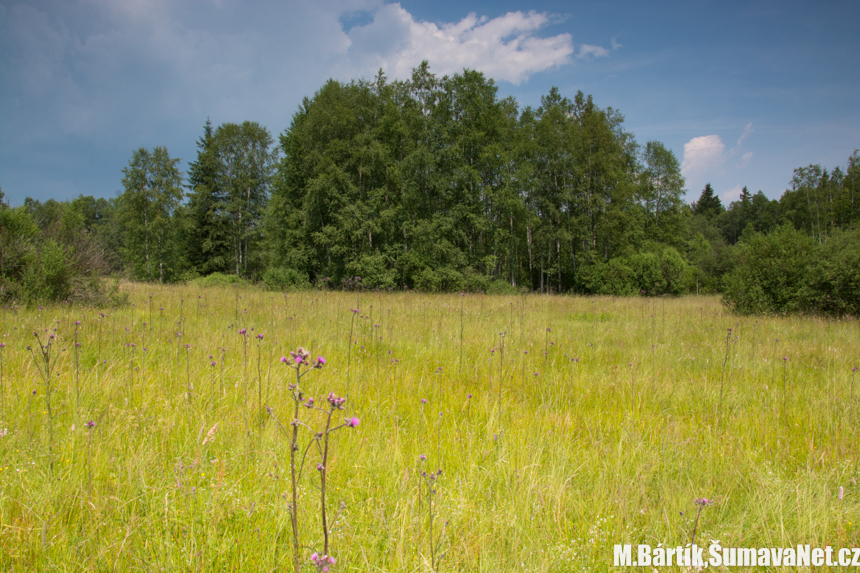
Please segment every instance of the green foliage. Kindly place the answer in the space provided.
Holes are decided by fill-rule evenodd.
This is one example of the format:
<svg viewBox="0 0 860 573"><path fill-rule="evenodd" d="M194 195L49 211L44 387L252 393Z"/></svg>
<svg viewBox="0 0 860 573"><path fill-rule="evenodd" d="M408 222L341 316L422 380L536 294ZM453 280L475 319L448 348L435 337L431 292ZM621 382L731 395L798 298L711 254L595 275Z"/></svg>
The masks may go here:
<svg viewBox="0 0 860 573"><path fill-rule="evenodd" d="M227 274L216 272L207 276L199 278L193 280L193 283L201 287L220 287L238 285L248 285L247 281L236 275L232 274Z"/></svg>
<svg viewBox="0 0 860 573"><path fill-rule="evenodd" d="M815 294L814 301L816 310L825 314L841 316L845 314L860 318L860 227L851 231L839 232L818 249L818 255L815 260L812 283Z"/></svg>
<svg viewBox="0 0 860 573"><path fill-rule="evenodd" d="M688 265L674 248L651 244L652 251L645 251L626 256L613 258L606 262L598 260L585 267L580 275L583 289L590 294L628 296L641 293L654 296L666 294L677 295L685 291Z"/></svg>
<svg viewBox="0 0 860 573"><path fill-rule="evenodd" d="M769 235L754 233L736 246L736 264L734 269L726 278L725 303L734 311L740 314L784 314L796 312L807 312L813 309L814 292L811 283L815 249L811 238L788 225L784 225Z"/></svg>
<svg viewBox="0 0 860 573"><path fill-rule="evenodd" d="M641 174L641 181L639 195L647 214L645 231L646 237L654 241L667 244L678 244L682 236L681 197L685 181L681 174L680 165L674 154L661 143L652 141L647 143L643 155L644 170Z"/></svg>
<svg viewBox="0 0 860 573"><path fill-rule="evenodd" d="M295 269L275 267L268 267L263 276L263 282L266 290L277 291L302 290L310 288L310 284L306 275Z"/></svg>
<svg viewBox="0 0 860 573"><path fill-rule="evenodd" d="M139 280L169 282L175 279L181 267L181 248L177 240L178 230L173 215L182 200L181 176L178 167L179 159L171 158L166 148L157 146L152 151L142 148L134 152L128 166L123 169L123 184L125 191L119 199L119 219L122 224L123 259L130 274Z"/></svg>
<svg viewBox="0 0 860 573"><path fill-rule="evenodd" d="M709 182L703 190L701 195L697 202L693 205L693 212L698 215L702 215L709 219L716 217L725 211L719 197L715 196L714 191Z"/></svg>
<svg viewBox="0 0 860 573"><path fill-rule="evenodd" d="M445 290L486 290L494 280L549 293L569 291L577 284L578 260L624 253L641 240L644 217L634 198L638 185L636 147L631 136L622 130L623 117L612 109L602 110L580 92L570 101L553 88L538 110L519 109L513 99L498 100L496 85L478 72L467 70L451 77L437 78L425 62L414 71L410 81L388 83L381 73L373 83L328 81L313 97L305 100L281 138L282 157L275 176L267 223L271 265L300 269L315 283L321 279L338 286L360 275L365 288L411 287L430 292Z"/></svg>
<svg viewBox="0 0 860 573"><path fill-rule="evenodd" d="M100 250L93 239L84 234L77 216L70 204L56 204L51 215L56 220L41 219L44 229L40 229L30 212L30 208L38 202L31 202L29 206L12 209L0 209L0 300L7 302L21 302L30 304L71 299L90 303L100 301L106 296L99 279L104 269L104 263L100 256Z"/></svg>

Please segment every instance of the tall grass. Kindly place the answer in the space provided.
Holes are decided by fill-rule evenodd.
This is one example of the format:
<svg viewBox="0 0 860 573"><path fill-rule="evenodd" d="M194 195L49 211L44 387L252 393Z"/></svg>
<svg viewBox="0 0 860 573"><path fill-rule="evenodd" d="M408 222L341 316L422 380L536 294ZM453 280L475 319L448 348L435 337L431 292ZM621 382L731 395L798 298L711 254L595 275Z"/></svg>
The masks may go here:
<svg viewBox="0 0 860 573"><path fill-rule="evenodd" d="M327 450L327 505L336 509L321 528L319 472L309 471L296 490L303 568L314 571L310 556L328 544L338 571L578 571L611 569L613 543L686 544L693 534L700 545L717 538L725 546L856 546L860 537L860 411L852 394L853 370L860 362L857 321L826 321L810 318L741 318L726 314L716 298L696 297L664 300L525 296L305 293L274 294L250 289L126 285L131 306L92 308L70 305L4 311L0 328L4 409L0 423L0 571L285 571L293 564L289 438L260 407L271 408L287 426L294 404L287 387L295 378L278 359L301 345L328 363L303 383L303 392L321 403L329 392L348 396L348 415L362 419L360 427L339 434ZM49 416L38 364L25 347L57 320ZM248 377L247 338L237 330L257 333L258 376ZM204 296L203 312L182 316L183 299ZM429 499L425 472L445 469ZM146 352L130 353L126 344L144 340ZM695 499L713 503L699 516ZM425 453L433 467L415 463ZM121 335L113 324L134 326Z"/></svg>

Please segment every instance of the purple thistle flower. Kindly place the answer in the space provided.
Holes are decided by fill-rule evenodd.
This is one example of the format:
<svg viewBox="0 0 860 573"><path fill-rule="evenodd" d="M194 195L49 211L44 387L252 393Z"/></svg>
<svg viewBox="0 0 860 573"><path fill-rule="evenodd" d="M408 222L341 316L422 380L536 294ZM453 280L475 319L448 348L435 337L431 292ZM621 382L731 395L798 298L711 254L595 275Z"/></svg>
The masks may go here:
<svg viewBox="0 0 860 573"><path fill-rule="evenodd" d="M425 454L421 454L420 456L419 454L419 459L421 462L425 462L427 458Z"/></svg>
<svg viewBox="0 0 860 573"><path fill-rule="evenodd" d="M317 364L320 366L322 366L326 365L326 361L323 356L318 356L317 360Z"/></svg>
<svg viewBox="0 0 860 573"><path fill-rule="evenodd" d="M280 362L282 363L286 363L288 361L287 357L283 356L280 358Z"/></svg>
<svg viewBox="0 0 860 573"><path fill-rule="evenodd" d="M339 397L332 392L328 395L327 400L333 408L337 409L341 409L345 403L346 399L342 397Z"/></svg>
<svg viewBox="0 0 860 573"><path fill-rule="evenodd" d="M358 426L360 422L360 421L356 416L352 418L346 420L346 425L347 427L351 427L353 428Z"/></svg>
<svg viewBox="0 0 860 573"><path fill-rule="evenodd" d="M94 428L96 425L94 421L92 420L90 420L84 425L89 428Z"/></svg>
<svg viewBox="0 0 860 573"><path fill-rule="evenodd" d="M426 398L422 398L421 400L421 404L424 405L425 405L429 402L428 401Z"/></svg>

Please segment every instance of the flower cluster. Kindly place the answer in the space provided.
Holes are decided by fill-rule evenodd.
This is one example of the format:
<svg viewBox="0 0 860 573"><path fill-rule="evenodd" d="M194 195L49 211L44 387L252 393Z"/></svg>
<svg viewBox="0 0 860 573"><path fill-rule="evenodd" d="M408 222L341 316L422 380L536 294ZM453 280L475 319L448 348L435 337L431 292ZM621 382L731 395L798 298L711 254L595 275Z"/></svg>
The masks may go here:
<svg viewBox="0 0 860 573"><path fill-rule="evenodd" d="M334 557L328 555L324 555L320 556L315 551L311 556L311 561L316 567L318 571L322 571L324 573L328 573L330 569L336 562Z"/></svg>
<svg viewBox="0 0 860 573"><path fill-rule="evenodd" d="M346 399L342 397L339 397L332 392L328 395L327 399L333 408L338 409L343 409Z"/></svg>
<svg viewBox="0 0 860 573"><path fill-rule="evenodd" d="M698 498L695 500L695 504L703 507L706 506L712 505L714 501L713 499L703 498Z"/></svg>

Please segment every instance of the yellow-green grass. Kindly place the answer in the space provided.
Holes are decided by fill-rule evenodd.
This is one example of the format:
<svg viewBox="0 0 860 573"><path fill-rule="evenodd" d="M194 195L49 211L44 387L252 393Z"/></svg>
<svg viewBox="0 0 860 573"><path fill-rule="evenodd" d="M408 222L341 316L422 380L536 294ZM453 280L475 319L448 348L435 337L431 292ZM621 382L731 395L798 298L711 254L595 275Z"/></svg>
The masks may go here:
<svg viewBox="0 0 860 573"><path fill-rule="evenodd" d="M321 403L330 391L349 396L343 416L358 416L361 425L332 434L333 457L327 466L329 516L337 571L430 571L429 498L419 472L442 469L433 501L433 533L441 571L612 571L614 543L681 545L690 542L699 497L715 500L701 514L695 541L745 547L860 546L860 382L850 370L860 363L860 327L856 320L830 321L807 318L743 318L727 314L716 297L648 298L517 297L317 292L281 294L249 289L208 289L129 284L128 304L114 309L56 305L41 310L3 309L0 330L2 372L0 438L0 571L289 571L292 559L288 437L264 406L288 429L293 406L287 387L296 374L279 360L300 345L328 362L302 379L302 389ZM311 571L310 553L322 550L316 458L310 457L299 488L299 517L305 569ZM51 415L47 413L47 387L39 372L36 329L44 342L55 326ZM302 419L314 427L322 423L320 413L302 409ZM76 320L80 345L77 368L73 343ZM206 433L218 423L213 442L203 445ZM312 435L302 428L303 446Z"/></svg>

